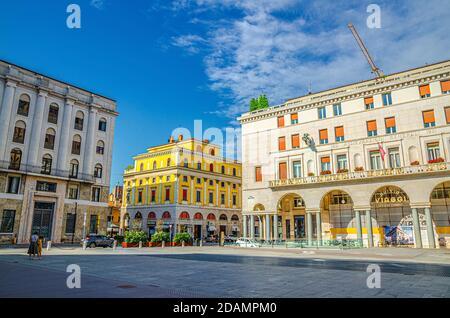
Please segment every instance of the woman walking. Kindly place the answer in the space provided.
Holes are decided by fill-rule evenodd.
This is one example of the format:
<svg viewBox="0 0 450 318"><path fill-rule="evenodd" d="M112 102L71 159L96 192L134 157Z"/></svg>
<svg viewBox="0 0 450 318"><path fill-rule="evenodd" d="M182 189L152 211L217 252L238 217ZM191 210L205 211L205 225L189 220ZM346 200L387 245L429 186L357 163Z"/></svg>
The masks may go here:
<svg viewBox="0 0 450 318"><path fill-rule="evenodd" d="M42 256L42 252L43 238L42 236L39 236L37 243L37 249L38 259L40 260Z"/></svg>
<svg viewBox="0 0 450 318"><path fill-rule="evenodd" d="M30 243L28 251L29 257L31 259L35 257L38 253L38 241L39 237L37 233L38 232L34 232L30 239Z"/></svg>

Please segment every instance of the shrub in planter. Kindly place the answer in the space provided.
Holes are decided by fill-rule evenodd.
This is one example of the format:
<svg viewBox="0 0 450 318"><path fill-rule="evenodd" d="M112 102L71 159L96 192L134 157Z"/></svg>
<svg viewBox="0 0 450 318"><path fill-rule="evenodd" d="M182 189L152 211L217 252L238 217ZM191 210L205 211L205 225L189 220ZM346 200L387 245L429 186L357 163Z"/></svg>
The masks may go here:
<svg viewBox="0 0 450 318"><path fill-rule="evenodd" d="M152 235L151 242L154 243L168 242L170 241L170 234L167 232L158 232Z"/></svg>
<svg viewBox="0 0 450 318"><path fill-rule="evenodd" d="M348 169L338 169L337 173L347 173L348 171Z"/></svg>
<svg viewBox="0 0 450 318"><path fill-rule="evenodd" d="M310 172L311 173L308 173L309 178L310 177L314 176L314 173Z"/></svg>
<svg viewBox="0 0 450 318"><path fill-rule="evenodd" d="M331 171L329 170L325 170L320 173L322 175L327 175L331 174Z"/></svg>
<svg viewBox="0 0 450 318"><path fill-rule="evenodd" d="M353 170L356 172L359 172L364 171L364 168L362 167L357 167Z"/></svg>
<svg viewBox="0 0 450 318"><path fill-rule="evenodd" d="M190 243L191 241L191 237L189 233L183 232L184 233L179 233L175 234L174 239L174 243L181 243L183 240L186 243Z"/></svg>
<svg viewBox="0 0 450 318"><path fill-rule="evenodd" d="M146 243L148 242L148 238L146 233L142 231L130 231L125 233L125 243L140 243L138 242Z"/></svg>
<svg viewBox="0 0 450 318"><path fill-rule="evenodd" d="M430 160L427 162L430 164L436 163L440 163L444 162L444 159L440 157L432 160Z"/></svg>
<svg viewBox="0 0 450 318"><path fill-rule="evenodd" d="M410 163L411 166L418 165L420 165L419 161L414 161Z"/></svg>

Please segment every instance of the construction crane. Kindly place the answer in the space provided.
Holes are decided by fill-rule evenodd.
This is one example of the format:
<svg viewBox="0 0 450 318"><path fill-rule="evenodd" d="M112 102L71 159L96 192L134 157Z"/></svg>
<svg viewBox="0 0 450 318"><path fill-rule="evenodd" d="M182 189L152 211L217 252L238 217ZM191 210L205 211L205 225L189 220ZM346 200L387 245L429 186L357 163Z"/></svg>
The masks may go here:
<svg viewBox="0 0 450 318"><path fill-rule="evenodd" d="M360 48L367 60L372 70L372 73L375 73L377 76L377 78L381 78L385 76L381 69L378 68L375 64L367 49L358 33L356 29L352 23L349 23L348 26L356 40Z"/></svg>

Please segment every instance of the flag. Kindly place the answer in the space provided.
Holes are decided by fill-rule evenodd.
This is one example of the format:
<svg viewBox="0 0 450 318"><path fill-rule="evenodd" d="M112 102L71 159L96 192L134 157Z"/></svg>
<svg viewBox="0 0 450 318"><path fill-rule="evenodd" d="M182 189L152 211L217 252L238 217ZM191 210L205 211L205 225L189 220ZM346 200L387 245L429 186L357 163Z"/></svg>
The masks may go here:
<svg viewBox="0 0 450 318"><path fill-rule="evenodd" d="M379 143L378 142L379 150L380 154L383 161L384 161L386 153L381 144Z"/></svg>

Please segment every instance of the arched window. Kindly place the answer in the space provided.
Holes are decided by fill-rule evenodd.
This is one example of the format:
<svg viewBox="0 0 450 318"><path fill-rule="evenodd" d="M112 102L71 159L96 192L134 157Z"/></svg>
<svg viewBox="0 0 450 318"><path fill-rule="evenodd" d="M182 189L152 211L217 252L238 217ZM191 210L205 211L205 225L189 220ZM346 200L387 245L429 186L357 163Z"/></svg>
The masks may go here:
<svg viewBox="0 0 450 318"><path fill-rule="evenodd" d="M24 142L26 129L26 125L25 122L21 121L17 121L15 125L13 137L13 142L23 144Z"/></svg>
<svg viewBox="0 0 450 318"><path fill-rule="evenodd" d="M42 166L41 173L44 174L51 174L52 164L52 159L51 155L47 154L43 156L42 162Z"/></svg>
<svg viewBox="0 0 450 318"><path fill-rule="evenodd" d="M232 214L231 220L234 221L239 221L239 219L238 215L234 214L233 216Z"/></svg>
<svg viewBox="0 0 450 318"><path fill-rule="evenodd" d="M83 130L84 118L84 113L82 111L78 111L76 114L74 126L74 130L75 129L82 131Z"/></svg>
<svg viewBox="0 0 450 318"><path fill-rule="evenodd" d="M48 128L46 132L45 140L44 144L44 148L49 149L54 149L55 137L56 133L54 129L50 128Z"/></svg>
<svg viewBox="0 0 450 318"><path fill-rule="evenodd" d="M48 118L48 122L53 124L57 124L58 120L59 109L58 105L53 103L53 104L50 105L49 109Z"/></svg>
<svg viewBox="0 0 450 318"><path fill-rule="evenodd" d="M104 154L104 151L105 145L103 141L99 140L97 143L96 152L97 154L102 155Z"/></svg>
<svg viewBox="0 0 450 318"><path fill-rule="evenodd" d="M76 178L78 177L79 163L77 160L73 159L70 163L70 167L69 176L72 178Z"/></svg>
<svg viewBox="0 0 450 318"><path fill-rule="evenodd" d="M135 216L135 219L142 219L142 214L138 211Z"/></svg>
<svg viewBox="0 0 450 318"><path fill-rule="evenodd" d="M148 217L148 219L156 219L156 213L154 212L149 212Z"/></svg>
<svg viewBox="0 0 450 318"><path fill-rule="evenodd" d="M201 213L197 213L194 215L194 219L197 220L202 220L203 218L202 214Z"/></svg>
<svg viewBox="0 0 450 318"><path fill-rule="evenodd" d="M225 166L222 166L221 169L221 173L224 174L225 174Z"/></svg>
<svg viewBox="0 0 450 318"><path fill-rule="evenodd" d="M171 214L167 211L165 211L162 215L162 219L171 219Z"/></svg>
<svg viewBox="0 0 450 318"><path fill-rule="evenodd" d="M16 148L12 150L10 154L10 160L9 169L18 170L20 169L21 162L22 152L20 149Z"/></svg>
<svg viewBox="0 0 450 318"><path fill-rule="evenodd" d="M98 131L99 129L99 131L103 131L106 132L107 124L107 122L105 118L101 118L99 121Z"/></svg>
<svg viewBox="0 0 450 318"><path fill-rule="evenodd" d="M189 213L187 212L182 212L179 217L181 219L190 219Z"/></svg>
<svg viewBox="0 0 450 318"><path fill-rule="evenodd" d="M202 164L199 160L199 162L197 162L197 170L201 170L202 168Z"/></svg>
<svg viewBox="0 0 450 318"><path fill-rule="evenodd" d="M219 218L219 220L223 221L227 221L227 216L225 214L221 214Z"/></svg>
<svg viewBox="0 0 450 318"><path fill-rule="evenodd" d="M98 178L102 178L102 165L100 164L96 164L94 170L94 177Z"/></svg>
<svg viewBox="0 0 450 318"><path fill-rule="evenodd" d="M167 160L167 167L170 167L171 163L171 159L169 157Z"/></svg>
<svg viewBox="0 0 450 318"><path fill-rule="evenodd" d="M20 96L17 112L17 114L25 116L28 116L30 104L30 98L28 95L24 94Z"/></svg>
<svg viewBox="0 0 450 318"><path fill-rule="evenodd" d="M155 160L153 163L153 170L157 169L157 163Z"/></svg>
<svg viewBox="0 0 450 318"><path fill-rule="evenodd" d="M214 172L214 165L212 162L209 166L209 168L210 172Z"/></svg>
<svg viewBox="0 0 450 318"><path fill-rule="evenodd" d="M214 149L210 149L210 154L211 156L215 156L215 150Z"/></svg>
<svg viewBox="0 0 450 318"><path fill-rule="evenodd" d="M213 213L209 213L207 217L207 219L212 221L216 220L216 218L214 214Z"/></svg>
<svg viewBox="0 0 450 318"><path fill-rule="evenodd" d="M72 144L72 148L71 153L76 155L80 155L81 149L81 136L77 135L76 134L73 138Z"/></svg>

